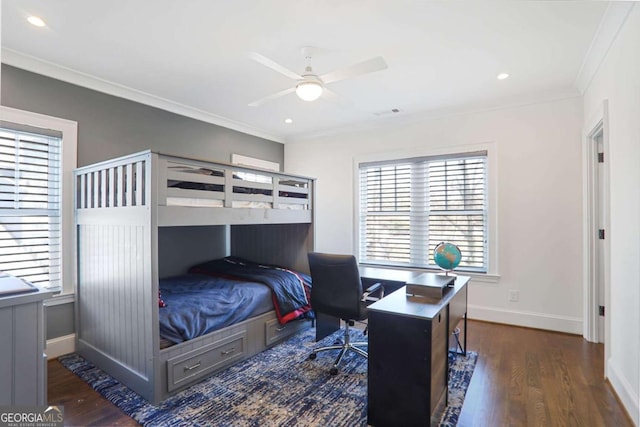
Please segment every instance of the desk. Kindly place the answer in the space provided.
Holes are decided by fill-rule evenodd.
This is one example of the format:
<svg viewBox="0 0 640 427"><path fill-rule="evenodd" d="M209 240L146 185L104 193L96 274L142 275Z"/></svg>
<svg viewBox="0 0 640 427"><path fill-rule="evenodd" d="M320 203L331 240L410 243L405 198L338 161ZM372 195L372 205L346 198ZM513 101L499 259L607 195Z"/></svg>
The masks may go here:
<svg viewBox="0 0 640 427"><path fill-rule="evenodd" d="M386 296L411 283L421 275L430 273L375 267L360 267L359 270L364 289L378 282L383 284ZM463 341L460 345L462 346L461 351L466 355L466 334L467 294L466 286L462 295L457 295L457 297L448 299L449 303L449 337L452 334L460 322L463 321L461 333ZM456 281L457 285L465 281L465 286L471 278L461 276ZM459 289L456 294L461 291Z"/></svg>
<svg viewBox="0 0 640 427"><path fill-rule="evenodd" d="M447 396L449 335L461 318L465 320L465 351L466 347L466 314L468 277L458 276L454 285L440 300L432 300L428 298L407 296L405 288L401 288L375 303L369 306L368 323L369 327L368 348L368 423L377 427L401 425L410 426L429 426L432 414L446 403Z"/></svg>
<svg viewBox="0 0 640 427"><path fill-rule="evenodd" d="M372 267L358 267L363 284L363 288L367 288L373 284L379 282L383 284L385 290L385 294L387 295L401 288L423 273L419 272L386 268Z"/></svg>
<svg viewBox="0 0 640 427"><path fill-rule="evenodd" d="M385 295L389 295L397 290L403 288L406 284L411 282L422 274L432 274L413 271L387 268L360 266L359 271L364 289L376 283L382 283L385 291ZM466 320L467 304L466 289L465 287L464 298L460 296L453 301L450 305L449 326L449 338L461 320L464 320L463 329L463 347L461 350L466 354ZM340 319L320 313L316 313L316 341L319 341L327 336L340 329ZM469 277L461 277L457 279L456 283L460 283L461 279L468 283Z"/></svg>

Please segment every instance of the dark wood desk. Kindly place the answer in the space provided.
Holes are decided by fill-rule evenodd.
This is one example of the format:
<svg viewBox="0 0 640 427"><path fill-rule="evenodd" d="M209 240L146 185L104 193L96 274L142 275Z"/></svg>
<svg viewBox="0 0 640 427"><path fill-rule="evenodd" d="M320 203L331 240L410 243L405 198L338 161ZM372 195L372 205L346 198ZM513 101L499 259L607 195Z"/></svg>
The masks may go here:
<svg viewBox="0 0 640 427"><path fill-rule="evenodd" d="M468 277L458 276L453 287L439 300L422 297L407 296L404 287L369 306L368 322L369 326L368 349L368 424L379 427L400 425L407 426L425 426L430 424L432 414L445 405L447 397L449 337L460 319L465 319L465 351L466 347L466 317Z"/></svg>
<svg viewBox="0 0 640 427"><path fill-rule="evenodd" d="M383 284L386 296L404 287L407 283L411 283L414 279L425 273L412 271L388 268L360 266L359 271L364 289L378 282ZM461 351L466 352L466 314L467 310L466 291L465 292L464 302L461 298L456 299L455 304L451 305L450 315L449 338L461 320L465 320L462 326L463 347ZM320 340L340 329L340 319L320 313L316 313L316 341ZM464 279L468 281L469 277Z"/></svg>
<svg viewBox="0 0 640 427"><path fill-rule="evenodd" d="M382 283L385 289L385 294L389 294L399 289L404 286L409 282L423 273L419 272L386 268L360 266L359 269L360 275L363 283L363 287L366 288L371 285L378 282Z"/></svg>
<svg viewBox="0 0 640 427"><path fill-rule="evenodd" d="M424 274L427 275L432 273L427 273L387 268L361 266L359 269L364 288L378 282L383 284L386 296L411 283L420 276ZM449 326L448 328L450 338L454 331L459 324L460 326L458 337L462 339L460 350L466 355L466 325L467 303L467 292L465 288L464 295L459 295L453 300L449 299ZM456 283L460 284L462 279L468 282L471 278L462 276ZM453 345L457 350L457 342Z"/></svg>

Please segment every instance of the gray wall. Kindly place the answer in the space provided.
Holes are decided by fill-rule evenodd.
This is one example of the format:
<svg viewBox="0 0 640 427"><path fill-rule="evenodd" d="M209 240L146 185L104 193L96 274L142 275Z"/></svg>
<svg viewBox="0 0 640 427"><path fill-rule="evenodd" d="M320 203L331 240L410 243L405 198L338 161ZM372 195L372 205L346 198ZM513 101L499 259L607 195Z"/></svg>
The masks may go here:
<svg viewBox="0 0 640 427"><path fill-rule="evenodd" d="M148 149L163 153L230 163L231 153L240 154L279 163L284 167L284 148L282 144L238 132L88 89L2 64L2 76L1 95L2 105L71 120L78 122L78 167L104 160ZM67 335L74 332L73 304L63 304L47 308L47 339Z"/></svg>
<svg viewBox="0 0 640 427"><path fill-rule="evenodd" d="M224 225L217 226L197 226L161 227L158 231L158 266L160 278L168 277L186 273L189 267L202 262L223 257L230 255L227 243L228 226Z"/></svg>
<svg viewBox="0 0 640 427"><path fill-rule="evenodd" d="M75 329L74 303L69 303L67 304L63 304L45 307L47 323L47 339L68 335L74 333Z"/></svg>
<svg viewBox="0 0 640 427"><path fill-rule="evenodd" d="M78 166L81 166L148 149L163 153L230 163L231 154L235 153L284 164L284 145L144 105L63 82L2 64L2 105L71 120L78 122Z"/></svg>

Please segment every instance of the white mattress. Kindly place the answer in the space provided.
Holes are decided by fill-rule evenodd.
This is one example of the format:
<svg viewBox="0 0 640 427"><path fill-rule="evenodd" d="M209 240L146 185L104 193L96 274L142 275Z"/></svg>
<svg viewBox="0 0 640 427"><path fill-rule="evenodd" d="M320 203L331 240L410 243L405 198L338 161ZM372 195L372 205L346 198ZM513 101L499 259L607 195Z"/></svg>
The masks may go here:
<svg viewBox="0 0 640 427"><path fill-rule="evenodd" d="M202 207L223 207L223 201L214 199L191 198L177 197L167 197L166 202L166 206L179 206Z"/></svg>
<svg viewBox="0 0 640 427"><path fill-rule="evenodd" d="M224 205L222 200L212 199L190 198L178 197L167 197L166 204L168 206L208 207L223 207ZM232 208L251 208L272 209L272 204L267 202L241 201L232 201ZM300 210L304 210L304 205L300 204L281 204L279 206L280 209Z"/></svg>

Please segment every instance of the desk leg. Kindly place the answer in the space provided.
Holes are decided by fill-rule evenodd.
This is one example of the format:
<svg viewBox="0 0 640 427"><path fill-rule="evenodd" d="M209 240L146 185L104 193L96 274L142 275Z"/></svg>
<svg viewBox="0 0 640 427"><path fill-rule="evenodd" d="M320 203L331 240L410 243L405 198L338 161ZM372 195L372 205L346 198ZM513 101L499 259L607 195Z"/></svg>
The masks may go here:
<svg viewBox="0 0 640 427"><path fill-rule="evenodd" d="M464 320L464 346L463 353L465 357L467 354L467 335L468 331L467 327L467 314L465 311Z"/></svg>
<svg viewBox="0 0 640 427"><path fill-rule="evenodd" d="M460 338L461 330L457 327L455 328L453 334L456 342L456 346L455 353L460 354L466 356L467 352L467 313L465 313L463 317L464 322L463 323L464 334L463 343L461 343Z"/></svg>

